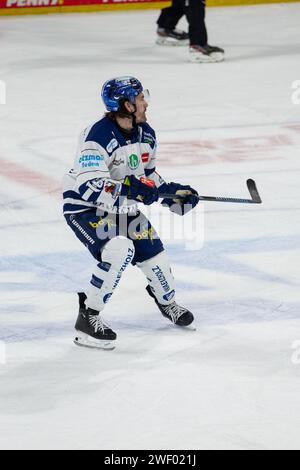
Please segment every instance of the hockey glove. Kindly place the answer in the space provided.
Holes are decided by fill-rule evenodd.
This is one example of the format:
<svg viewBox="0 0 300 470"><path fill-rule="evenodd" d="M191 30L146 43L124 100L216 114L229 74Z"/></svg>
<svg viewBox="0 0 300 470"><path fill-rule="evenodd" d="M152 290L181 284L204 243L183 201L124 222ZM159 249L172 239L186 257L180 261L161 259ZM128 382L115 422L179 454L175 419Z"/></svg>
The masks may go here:
<svg viewBox="0 0 300 470"><path fill-rule="evenodd" d="M160 203L164 206L169 206L170 211L182 216L186 214L194 208L199 203L198 192L188 185L183 185L175 183L166 183L160 187L159 190L162 193L178 194L180 196L185 196L184 198L176 199L165 199Z"/></svg>
<svg viewBox="0 0 300 470"><path fill-rule="evenodd" d="M136 178L134 175L126 176L122 189L121 194L126 196L130 199L133 199L146 205L150 205L158 200L159 196L159 193L157 188L144 183Z"/></svg>

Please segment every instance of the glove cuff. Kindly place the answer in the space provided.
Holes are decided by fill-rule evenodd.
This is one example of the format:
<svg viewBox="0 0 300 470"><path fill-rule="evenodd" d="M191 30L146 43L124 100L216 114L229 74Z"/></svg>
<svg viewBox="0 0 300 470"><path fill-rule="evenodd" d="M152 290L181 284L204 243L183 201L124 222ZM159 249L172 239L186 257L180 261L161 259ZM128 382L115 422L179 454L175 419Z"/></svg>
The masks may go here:
<svg viewBox="0 0 300 470"><path fill-rule="evenodd" d="M130 192L130 186L124 182L122 185L120 193L121 196L128 196Z"/></svg>

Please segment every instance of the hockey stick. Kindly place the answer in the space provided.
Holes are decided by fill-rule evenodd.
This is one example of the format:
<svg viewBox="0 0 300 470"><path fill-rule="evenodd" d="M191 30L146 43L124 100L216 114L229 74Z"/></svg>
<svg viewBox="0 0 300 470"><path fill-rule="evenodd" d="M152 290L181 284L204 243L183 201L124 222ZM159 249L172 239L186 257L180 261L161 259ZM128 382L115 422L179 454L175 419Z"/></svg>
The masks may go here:
<svg viewBox="0 0 300 470"><path fill-rule="evenodd" d="M254 180L248 178L247 182L247 186L251 197L251 199L244 199L224 197L198 196L199 200L204 201L226 202L231 203L254 204L261 204L262 202ZM174 194L165 194L163 193L158 196L164 199L185 199L186 196L182 196Z"/></svg>

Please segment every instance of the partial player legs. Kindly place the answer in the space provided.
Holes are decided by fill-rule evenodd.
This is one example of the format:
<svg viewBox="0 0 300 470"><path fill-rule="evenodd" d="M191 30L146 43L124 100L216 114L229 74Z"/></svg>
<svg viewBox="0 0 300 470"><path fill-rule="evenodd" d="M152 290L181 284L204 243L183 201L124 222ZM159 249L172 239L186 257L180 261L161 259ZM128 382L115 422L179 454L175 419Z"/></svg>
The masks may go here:
<svg viewBox="0 0 300 470"><path fill-rule="evenodd" d="M162 45L190 45L189 52L189 61L197 63L211 63L224 61L225 56L224 49L216 46L212 46L208 44L208 36L205 19L206 13L206 4L205 0L173 0L171 7L163 9L158 20L157 44ZM177 30L176 26L178 22L185 13L189 26L189 33Z"/></svg>
<svg viewBox="0 0 300 470"><path fill-rule="evenodd" d="M171 6L163 9L162 10L157 22L159 28L162 28L170 30L174 30L177 24L182 17L185 13L185 0L173 0Z"/></svg>
<svg viewBox="0 0 300 470"><path fill-rule="evenodd" d="M206 11L206 5L205 1L193 0L188 0L187 5L187 17L189 24L189 35L190 41L189 58L191 62L202 63L222 62L225 58L223 49L215 46L210 46L208 43L208 35L205 21Z"/></svg>
<svg viewBox="0 0 300 470"><path fill-rule="evenodd" d="M176 25L185 13L185 0L173 0L171 7L166 8L162 10L159 18L157 22L158 26L157 33L157 38L156 43L160 45L169 46L187 46L189 43L189 36L186 32L176 29Z"/></svg>

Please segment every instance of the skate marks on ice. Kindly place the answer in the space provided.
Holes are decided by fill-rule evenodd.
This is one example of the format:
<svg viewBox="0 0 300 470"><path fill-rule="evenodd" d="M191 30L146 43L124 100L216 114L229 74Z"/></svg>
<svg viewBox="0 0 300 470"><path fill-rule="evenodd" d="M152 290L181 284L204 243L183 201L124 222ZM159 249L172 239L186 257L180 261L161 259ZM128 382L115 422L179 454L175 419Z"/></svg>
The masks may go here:
<svg viewBox="0 0 300 470"><path fill-rule="evenodd" d="M173 327L163 328L164 335L157 335L158 331L150 330L145 334L142 330L129 333L127 328L122 329L121 324L114 322L119 334L115 351L107 351L96 349L79 348L72 344L72 336L59 339L40 338L43 342L35 338L31 341L7 345L8 365L0 371L5 379L2 383L0 394L0 413L11 414L25 414L50 409L58 405L58 402L68 402L70 392L74 399L81 394L83 389L87 395L91 393L101 393L101 398L105 400L106 394L110 394L113 388L120 385L122 381L147 370L155 369L158 361L162 364L166 361L177 361L199 344L199 339L191 340L191 335L178 331L171 331ZM38 396L38 400L33 400L32 396Z"/></svg>
<svg viewBox="0 0 300 470"><path fill-rule="evenodd" d="M29 267L33 272L27 284L25 274L15 279L12 273L8 276L7 289L12 302L4 323L14 331L20 320L24 327L18 338L8 338L6 366L0 369L1 382L0 399L1 426L5 427L4 439L15 442L26 447L41 446L114 448L145 448L150 441L154 447L191 448L211 448L221 446L228 448L266 448L282 444L282 426L289 415L287 435L291 446L298 426L295 417L295 381L297 370L290 362L290 345L300 327L296 321L288 321L291 309L299 313L299 302L294 297L294 307L286 303L272 317L268 313L276 308L277 300L265 295L265 285L259 299L256 283L257 269L247 258L228 268L229 255L240 254L255 256L277 246L283 253L299 249L299 240L295 237L265 237L260 240L241 240L209 242L205 250L189 255L177 246L170 246L169 252L174 261L178 283L178 299L195 313L198 331L191 334L176 328L164 319L144 292L131 282L115 306L109 320L119 334L116 350L110 352L79 349L72 345L74 314L77 304L74 286L80 285L87 274L80 271L80 266L86 266L86 253L54 253L16 258L6 257L6 273L12 266L15 273L20 261L23 272ZM280 270L274 274L260 266L258 282L278 286L283 281L284 288L293 287L293 279L285 278ZM22 312L22 302L35 307L32 313L40 317L40 325L29 313L12 316L13 293L18 296L18 307ZM124 294L139 291L138 301L133 299L124 306ZM210 277L202 276L202 271L220 276L212 285ZM223 287L228 271L236 272L234 278ZM189 283L186 268L197 274ZM239 287L240 270L246 283ZM34 340L29 337L35 321ZM293 412L285 399L288 392ZM104 421L105 433L98 431ZM122 310L122 319L118 313L118 305ZM10 291L10 281L16 281ZM184 406L177 406L184 399ZM268 423L262 429L261 422Z"/></svg>
<svg viewBox="0 0 300 470"><path fill-rule="evenodd" d="M179 246L170 251L174 274L178 282L178 296L182 297L183 302L191 298L191 308L198 311L198 321L200 325L217 324L228 324L240 322L274 321L281 319L300 319L300 305L299 264L296 259L300 256L299 236L284 236L280 237L263 237L259 239L238 240L206 243L204 250L193 253L188 265L186 261L186 254L182 253Z"/></svg>
<svg viewBox="0 0 300 470"><path fill-rule="evenodd" d="M291 413L285 400L282 410L273 411L275 400L283 396L289 387L291 395L295 390L295 370L289 362L288 349L290 335L297 325L285 322L274 324L249 325L224 327L204 327L201 334L184 336L166 334L163 338L153 334L131 337L134 343L122 338L117 349L113 352L89 350L67 347L65 340L27 343L9 352L10 360L6 368L1 369L0 409L2 425L6 425L8 431L12 424L19 445L24 443L28 446L65 446L77 440L80 448L116 446L144 446L151 441L158 449L172 444L177 448L209 448L214 445L242 448L268 448L271 442L279 444L279 437L284 420L280 419L280 432L277 428L278 414ZM82 427L89 416L94 416L88 423L82 440ZM295 419L290 418L290 430L295 428ZM260 427L262 420L272 433ZM105 432L98 432L103 429L102 421L106 422ZM38 439L33 438L39 428L40 432ZM24 433L24 427L29 425L28 432ZM158 425L162 435L157 435ZM45 429L45 418L49 424ZM177 406L184 400L184 406ZM180 429L180 439L176 438ZM10 436L7 431L3 436ZM24 360L20 362L19 354Z"/></svg>
<svg viewBox="0 0 300 470"><path fill-rule="evenodd" d="M300 248L299 237L287 236L256 239L207 242L204 250L194 252L190 255L182 251L181 247L175 245L168 248L177 282L178 301L192 310L196 318L195 325L218 324L249 321L260 321L299 317L299 282L295 265L291 268L291 264ZM94 260L87 260L84 252L62 252L39 254L28 256L8 256L1 259L2 282L0 288L2 296L1 317L5 320L1 335L8 341L21 341L73 334L73 316L67 313L77 308L75 304L76 291L86 284ZM128 321L120 325L121 329L145 331L149 328L163 334L165 329L177 328L165 322L153 306L151 299L147 301L142 282L138 294L132 291L132 305L129 300L125 306L129 313ZM147 303L147 311L145 317L139 313L137 300ZM120 294L127 296L127 288L123 282ZM139 271L132 268L132 283ZM278 257L279 252L281 262L274 264L274 256ZM149 320L150 311L155 321ZM135 315L132 311L139 314L134 322ZM114 318L118 326L118 315ZM73 294L66 298L66 293ZM190 262L187 266L187 255ZM55 303L51 297L55 295ZM56 312L63 311L62 315Z"/></svg>

